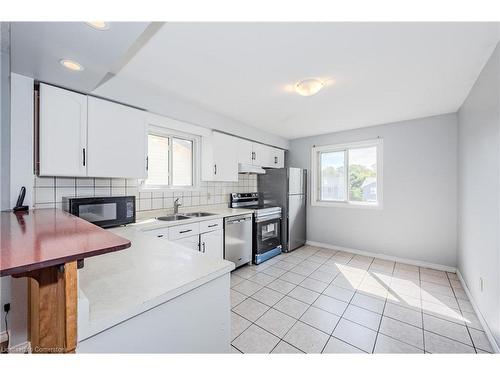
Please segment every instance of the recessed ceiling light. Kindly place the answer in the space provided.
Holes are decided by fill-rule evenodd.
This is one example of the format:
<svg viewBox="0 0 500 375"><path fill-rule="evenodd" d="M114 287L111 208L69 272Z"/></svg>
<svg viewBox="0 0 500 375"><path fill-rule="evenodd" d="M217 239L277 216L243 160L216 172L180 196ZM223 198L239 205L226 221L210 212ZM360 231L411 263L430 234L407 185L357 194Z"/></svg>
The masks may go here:
<svg viewBox="0 0 500 375"><path fill-rule="evenodd" d="M300 95L305 96L311 96L317 94L325 85L325 83L317 79L307 79L297 83L294 88L296 92Z"/></svg>
<svg viewBox="0 0 500 375"><path fill-rule="evenodd" d="M76 61L68 59L61 59L60 62L61 65L66 68L73 71L83 71L84 69L84 67Z"/></svg>
<svg viewBox="0 0 500 375"><path fill-rule="evenodd" d="M109 23L108 23L104 21L95 21L91 22L86 22L87 25L95 29L100 30L108 30L109 28Z"/></svg>

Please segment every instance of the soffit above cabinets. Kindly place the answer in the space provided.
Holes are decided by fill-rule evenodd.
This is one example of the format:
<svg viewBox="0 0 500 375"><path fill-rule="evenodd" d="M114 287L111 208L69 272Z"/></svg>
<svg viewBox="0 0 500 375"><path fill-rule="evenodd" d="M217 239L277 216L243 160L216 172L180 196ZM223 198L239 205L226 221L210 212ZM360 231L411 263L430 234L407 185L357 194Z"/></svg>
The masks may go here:
<svg viewBox="0 0 500 375"><path fill-rule="evenodd" d="M131 47L149 25L145 22L111 22L109 30L101 31L88 26L85 22L11 22L11 68L13 72L35 78L33 79L88 93L94 89L114 66L126 56ZM71 59L77 61L84 67L84 71L76 72L65 69L59 62L60 59Z"/></svg>

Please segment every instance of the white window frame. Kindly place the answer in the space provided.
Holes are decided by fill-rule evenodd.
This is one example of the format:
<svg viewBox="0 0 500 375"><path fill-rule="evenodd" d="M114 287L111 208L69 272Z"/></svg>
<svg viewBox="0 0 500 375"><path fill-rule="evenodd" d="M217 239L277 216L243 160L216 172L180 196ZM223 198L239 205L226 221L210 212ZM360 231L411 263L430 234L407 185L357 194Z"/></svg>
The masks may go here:
<svg viewBox="0 0 500 375"><path fill-rule="evenodd" d="M190 133L186 133L156 125L148 125L148 134L169 138L169 185L146 185L146 179L139 180L139 190L144 192L177 191L194 191L200 189L200 163L199 156L200 158L201 137ZM173 158L172 139L174 138L191 141L193 142L192 169L193 176L192 177L193 184L191 185L180 186L171 184L172 180L172 166Z"/></svg>
<svg viewBox="0 0 500 375"><path fill-rule="evenodd" d="M348 143L319 146L313 146L311 150L311 206L335 207L352 208L382 209L383 205L383 139L377 137L377 139ZM327 152L331 152L346 151L350 149L363 148L367 147L377 147L377 203L349 201L349 172L348 168L349 162L349 153L345 152L344 162L346 174L346 200L342 201L326 201L320 200L320 178L321 174L320 169L320 161L319 154Z"/></svg>

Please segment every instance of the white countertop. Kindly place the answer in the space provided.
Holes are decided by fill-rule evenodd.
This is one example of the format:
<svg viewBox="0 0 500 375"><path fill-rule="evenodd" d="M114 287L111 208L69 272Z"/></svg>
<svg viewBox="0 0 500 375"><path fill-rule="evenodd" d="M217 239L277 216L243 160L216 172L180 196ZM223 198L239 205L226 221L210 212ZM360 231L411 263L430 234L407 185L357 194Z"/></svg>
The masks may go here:
<svg viewBox="0 0 500 375"><path fill-rule="evenodd" d="M227 273L234 269L234 263L210 257L165 240L142 233L140 222L137 227L131 226L109 229L114 233L130 240L132 244L130 248L120 251L86 259L84 268L79 271L79 299L78 340L80 341L193 289ZM221 216L232 213L220 211ZM192 222L191 219L182 222Z"/></svg>

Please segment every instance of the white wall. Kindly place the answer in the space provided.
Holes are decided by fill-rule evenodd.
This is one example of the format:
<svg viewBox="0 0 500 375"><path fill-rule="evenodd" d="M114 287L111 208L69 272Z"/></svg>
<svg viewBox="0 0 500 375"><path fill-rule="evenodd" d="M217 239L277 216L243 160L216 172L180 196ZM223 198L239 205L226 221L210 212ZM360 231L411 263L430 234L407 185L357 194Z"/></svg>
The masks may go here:
<svg viewBox="0 0 500 375"><path fill-rule="evenodd" d="M149 111L174 119L204 127L218 130L281 148L288 149L289 145L289 141L282 137L267 132L240 122L209 110L178 96L161 91L155 91L154 87L147 87L138 82L126 82L122 79L118 80L111 80L93 92L93 94L98 95L128 104L146 109Z"/></svg>
<svg viewBox="0 0 500 375"><path fill-rule="evenodd" d="M10 68L10 55L8 46L2 43L0 61L0 177L0 211L9 208L10 179L9 177L10 161L10 84L9 80ZM0 310L2 317L0 320L0 332L5 332L5 323L3 317L3 304L10 302L10 277L4 277L0 279ZM5 35L8 31L6 23L1 23L0 30L0 40L4 41L6 37Z"/></svg>
<svg viewBox="0 0 500 375"><path fill-rule="evenodd" d="M323 207L311 206L309 197L307 220L307 240L314 241L381 254L454 267L456 263L457 231L457 122L456 113L437 116L323 135L292 140L290 148L290 166L306 168L310 171L311 146L316 145L324 145L374 139L380 136L384 140L383 161L384 174L383 179L384 200L382 209ZM310 177L308 183L310 192Z"/></svg>
<svg viewBox="0 0 500 375"><path fill-rule="evenodd" d="M474 299L496 340L500 344L500 226L500 48L498 44L495 50L458 113L459 131L459 216L458 259L459 269ZM480 278L484 279L484 292L480 291Z"/></svg>
<svg viewBox="0 0 500 375"><path fill-rule="evenodd" d="M21 186L26 186L25 204L31 207L33 203L32 199L33 185L33 118L33 95L34 83L33 79L13 73L10 80L11 88L11 99L10 122L11 126L10 137L10 171L10 202L8 207L14 206ZM26 328L27 324L27 285L26 278L10 278L11 301L11 308L9 326L11 332L10 347L26 342L27 338Z"/></svg>

